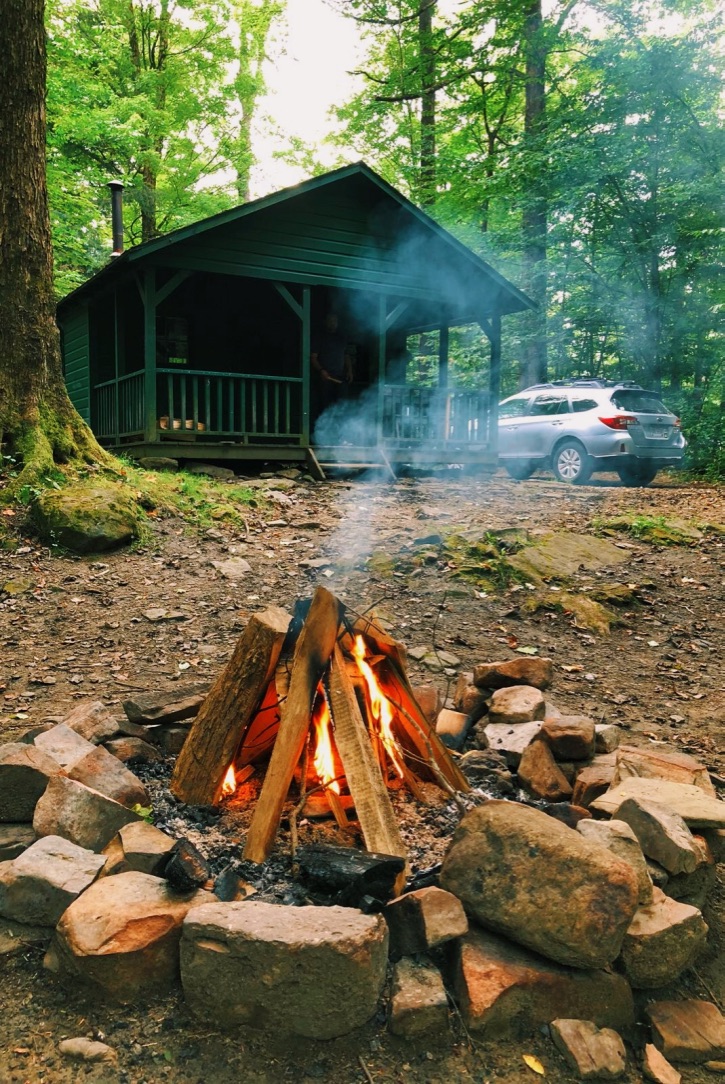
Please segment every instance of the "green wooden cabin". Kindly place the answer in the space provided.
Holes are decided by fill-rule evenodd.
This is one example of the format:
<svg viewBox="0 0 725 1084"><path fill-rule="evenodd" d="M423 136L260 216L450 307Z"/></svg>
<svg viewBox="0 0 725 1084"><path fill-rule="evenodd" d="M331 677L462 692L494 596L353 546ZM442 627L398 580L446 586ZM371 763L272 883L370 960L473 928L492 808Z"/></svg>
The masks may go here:
<svg viewBox="0 0 725 1084"><path fill-rule="evenodd" d="M165 455L185 460L308 460L314 466L336 463L470 463L488 467L496 463L496 411L501 361L501 318L533 306L527 297L365 165L356 163L217 215L121 253L58 305L65 376L71 399L103 445L138 457ZM310 346L329 311L335 311L354 354L354 379L336 408L338 425L316 427L318 374L310 366ZM483 330L491 347L476 388L457 388L449 370L450 329L474 325ZM425 374L409 364L411 342L433 354Z"/></svg>

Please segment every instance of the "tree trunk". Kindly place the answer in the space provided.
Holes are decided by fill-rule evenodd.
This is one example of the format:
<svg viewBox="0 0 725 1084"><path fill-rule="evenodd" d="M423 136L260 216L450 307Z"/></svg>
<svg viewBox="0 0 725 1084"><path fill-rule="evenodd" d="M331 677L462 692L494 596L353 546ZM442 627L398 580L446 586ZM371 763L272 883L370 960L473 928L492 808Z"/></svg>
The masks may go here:
<svg viewBox="0 0 725 1084"><path fill-rule="evenodd" d="M525 142L528 161L529 189L525 199L522 220L525 270L527 291L538 304L538 311L529 317L529 329L524 345L523 384L547 381L546 306L547 209L546 118L545 77L546 60L541 0L533 0L528 9L525 27L526 74L525 101Z"/></svg>
<svg viewBox="0 0 725 1084"><path fill-rule="evenodd" d="M421 79L420 175L420 201L423 207L432 207L436 199L436 66L433 39L433 17L436 6L436 0L422 0L420 9L418 26Z"/></svg>
<svg viewBox="0 0 725 1084"><path fill-rule="evenodd" d="M23 469L14 486L35 482L53 463L79 459L111 462L69 401L63 378L52 281L52 256L45 167L45 90L46 56L43 0L5 0L3 5L4 47L3 93L0 97L0 332L0 448L22 461Z"/></svg>

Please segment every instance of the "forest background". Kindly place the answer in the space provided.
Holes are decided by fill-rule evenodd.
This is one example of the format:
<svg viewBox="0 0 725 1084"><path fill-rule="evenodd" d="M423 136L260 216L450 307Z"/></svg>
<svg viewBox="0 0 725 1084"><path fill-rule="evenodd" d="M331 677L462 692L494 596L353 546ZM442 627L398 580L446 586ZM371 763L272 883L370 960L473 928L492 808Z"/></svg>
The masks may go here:
<svg viewBox="0 0 725 1084"><path fill-rule="evenodd" d="M48 40L48 178L57 294L62 297L108 261L110 238L108 180L121 179L126 187L126 244L134 244L262 194L252 188L262 140L274 140L277 156L304 178L361 158L536 300L538 311L506 322L504 391L541 380L585 376L632 379L660 390L667 404L679 413L690 442L690 468L713 479L725 477L725 358L722 321L722 6L712 0L304 0L311 13L325 3L356 24L360 61L351 96L334 108L323 143L310 144L276 126L265 110L265 79L288 41L286 0L52 0L45 11ZM476 383L486 356L483 340L469 329L452 336L452 368L458 383ZM417 363L422 375L431 344L420 342Z"/></svg>

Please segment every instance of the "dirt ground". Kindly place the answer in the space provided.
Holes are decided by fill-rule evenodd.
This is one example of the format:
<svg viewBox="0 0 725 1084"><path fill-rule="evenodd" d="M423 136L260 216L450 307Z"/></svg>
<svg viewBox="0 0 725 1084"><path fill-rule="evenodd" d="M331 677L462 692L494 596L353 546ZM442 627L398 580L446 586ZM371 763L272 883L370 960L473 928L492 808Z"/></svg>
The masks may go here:
<svg viewBox="0 0 725 1084"><path fill-rule="evenodd" d="M518 484L499 474L487 482L452 473L403 479L394 485L357 479L322 483L258 480L258 500L241 531L220 526L204 533L170 517L155 520L152 540L142 547L94 558L55 556L18 530L16 550L0 554L0 741L11 740L49 716L63 716L81 699L103 699L118 715L128 694L211 680L223 664L250 614L272 602L290 609L321 581L357 612L373 606L408 648L436 646L454 654L465 671L478 662L512 658L524 647L554 659L556 676L550 699L565 713L581 713L622 726L633 744L664 743L701 759L725 798L725 685L723 681L725 535L709 534L693 545L657 547L623 535L614 540L627 551L627 564L600 572L598 581L639 584L639 599L607 637L591 634L564 612L521 617L522 586L491 592L463 584L435 547L453 529L479 532L518 527L590 532L595 519L625 512L725 524L725 490L664 479L645 490L625 489L613 479L573 489L540 477ZM193 1021L180 997L120 1009L61 987L42 970L42 950L0 958L0 1082L63 1084L80 1079L127 1084L265 1084L304 1079L334 1082L517 1084L536 1079L521 1055L538 1056L549 1080L569 1084L576 1080L544 1032L524 1041L490 1044L467 1037L453 1015L452 1038L442 1046L411 1046L387 1034L383 1011L364 1031L333 1042L277 1042L250 1033L219 1035ZM670 993L725 1003L725 876L723 868L706 914L710 929L707 953ZM118 1053L118 1068L71 1064L58 1053L59 1040L80 1035L104 1038ZM244 556L252 570L233 582L209 562ZM455 675L431 672L411 659L411 680L437 682L444 693ZM700 1066L680 1066L684 1084L703 1084L717 1078ZM634 1049L647 1035L633 1035L626 1084L642 1081ZM154 609L167 611L161 620L143 616Z"/></svg>

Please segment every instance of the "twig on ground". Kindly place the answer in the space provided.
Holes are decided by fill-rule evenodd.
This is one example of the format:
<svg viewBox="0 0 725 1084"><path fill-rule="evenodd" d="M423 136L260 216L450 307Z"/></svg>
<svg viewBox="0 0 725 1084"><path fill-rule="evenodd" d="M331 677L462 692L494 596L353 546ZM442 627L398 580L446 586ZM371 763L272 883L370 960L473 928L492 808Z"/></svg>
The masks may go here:
<svg viewBox="0 0 725 1084"><path fill-rule="evenodd" d="M361 1055L359 1055L358 1058L359 1063L362 1070L368 1083L369 1084L374 1084L373 1078L364 1061Z"/></svg>

